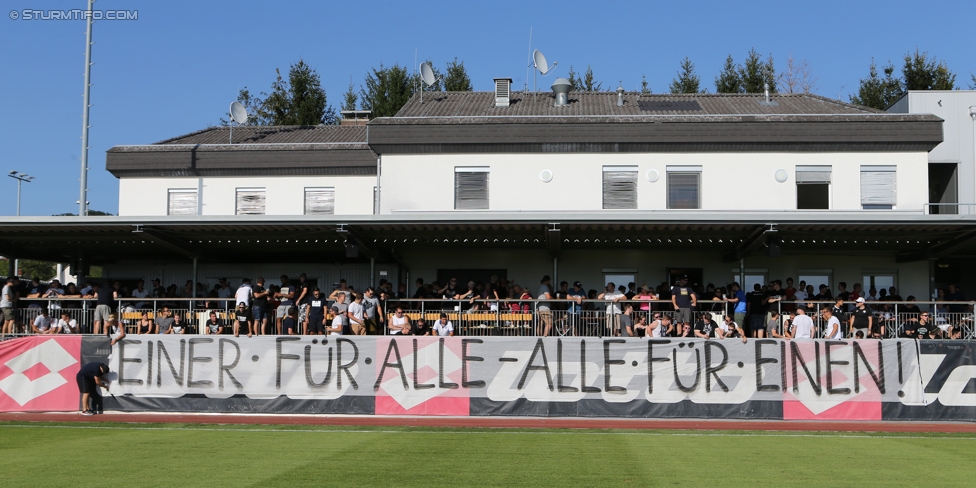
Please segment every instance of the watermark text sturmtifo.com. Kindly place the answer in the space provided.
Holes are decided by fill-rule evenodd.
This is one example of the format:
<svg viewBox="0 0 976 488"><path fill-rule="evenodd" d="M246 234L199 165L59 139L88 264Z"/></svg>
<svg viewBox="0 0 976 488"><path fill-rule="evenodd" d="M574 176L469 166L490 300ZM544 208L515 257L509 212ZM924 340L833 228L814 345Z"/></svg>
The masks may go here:
<svg viewBox="0 0 976 488"><path fill-rule="evenodd" d="M90 11L81 9L61 10L45 10L24 9L20 10L11 10L8 17L13 20L86 20L90 17L95 20L138 20L138 10L92 10Z"/></svg>

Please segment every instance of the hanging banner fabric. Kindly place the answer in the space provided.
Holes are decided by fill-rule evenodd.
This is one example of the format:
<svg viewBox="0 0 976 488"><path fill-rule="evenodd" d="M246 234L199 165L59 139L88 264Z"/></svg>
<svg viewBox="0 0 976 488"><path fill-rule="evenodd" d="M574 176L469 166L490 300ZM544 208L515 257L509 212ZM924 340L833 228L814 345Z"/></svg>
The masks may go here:
<svg viewBox="0 0 976 488"><path fill-rule="evenodd" d="M81 336L35 336L0 342L0 411L66 411L77 410L80 404L76 375L81 368L80 355Z"/></svg>
<svg viewBox="0 0 976 488"><path fill-rule="evenodd" d="M104 400L106 410L483 416L488 415L665 418L819 419L830 420L935 419L976 420L976 347L969 341L911 341L742 340L579 338L516 338L327 336L256 336L130 336L112 347L104 337L86 337L80 345L82 362L103 361L110 365L112 385ZM8 373L0 372L1 387Z"/></svg>

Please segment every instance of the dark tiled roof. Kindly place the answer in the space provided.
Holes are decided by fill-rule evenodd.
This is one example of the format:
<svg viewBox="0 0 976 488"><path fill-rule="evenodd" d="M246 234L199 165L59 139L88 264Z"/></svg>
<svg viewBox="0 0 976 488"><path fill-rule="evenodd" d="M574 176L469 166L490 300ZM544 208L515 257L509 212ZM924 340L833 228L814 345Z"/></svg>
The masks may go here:
<svg viewBox="0 0 976 488"><path fill-rule="evenodd" d="M366 130L365 126L241 126L233 128L233 144L311 144L334 143L366 143ZM155 143L157 145L191 144L230 144L230 127L211 127L202 130Z"/></svg>
<svg viewBox="0 0 976 488"><path fill-rule="evenodd" d="M402 108L395 117L555 116L559 117L594 116L700 115L704 116L733 115L856 115L884 113L873 109L853 105L811 94L772 94L771 99L775 104L763 105L764 96L760 94L654 94L624 93L624 106L617 106L617 94L613 92L573 92L569 94L570 106L555 108L553 94L544 92L534 93L513 92L510 107L495 107L494 92L438 92L425 94L423 104L417 94ZM695 104L687 102L696 102L701 110L685 110ZM680 102L669 104L660 102Z"/></svg>

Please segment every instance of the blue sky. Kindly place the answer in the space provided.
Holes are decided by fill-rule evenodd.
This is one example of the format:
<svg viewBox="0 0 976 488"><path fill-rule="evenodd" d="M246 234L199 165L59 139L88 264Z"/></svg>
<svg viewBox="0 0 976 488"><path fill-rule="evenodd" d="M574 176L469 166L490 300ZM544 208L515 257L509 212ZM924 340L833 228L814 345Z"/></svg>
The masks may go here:
<svg viewBox="0 0 976 488"><path fill-rule="evenodd" d="M808 61L818 81L816 93L846 100L867 72L871 58L899 63L902 55L917 48L943 59L959 75L956 83L966 89L976 66L972 24L976 1L930 1L710 2L599 1L385 2L187 1L131 2L99 0L96 10L138 9L138 20L95 22L94 31L89 181L91 209L117 212L118 181L104 169L105 151L114 145L150 143L217 124L241 86L267 92L277 67L284 71L301 57L320 73L330 102L337 106L351 79L358 88L368 70L380 64L414 66L415 51L441 68L456 56L465 63L476 90L490 90L492 77L513 77L517 88L525 83L530 26L533 30L533 45L559 64L538 86L545 90L556 76L565 76L571 64L580 72L590 65L605 88L636 88L644 74L655 93L665 92L683 57L690 56L705 86L714 91L713 80L728 53L740 62L751 47L773 56L780 70L789 55ZM85 22L80 20L13 20L0 17L0 163L0 171L18 170L38 177L23 189L22 214L39 215L78 211ZM3 2L4 10L85 9L86 1L19 0ZM15 214L16 182L9 178L0 194L0 215Z"/></svg>

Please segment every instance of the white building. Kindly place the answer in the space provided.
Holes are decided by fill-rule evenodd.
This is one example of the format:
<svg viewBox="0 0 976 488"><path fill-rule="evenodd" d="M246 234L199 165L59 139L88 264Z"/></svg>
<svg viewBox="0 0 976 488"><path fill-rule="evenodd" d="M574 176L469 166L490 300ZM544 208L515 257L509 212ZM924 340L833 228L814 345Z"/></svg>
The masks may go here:
<svg viewBox="0 0 976 488"><path fill-rule="evenodd" d="M107 274L122 279L163 277L164 283L264 275L306 273L325 288L343 276L360 288L383 277L412 286L415 277L441 281L451 275L480 279L497 273L534 288L543 273L599 290L608 279L657 285L681 274L719 285L745 278L746 284L790 277L836 288L838 282L899 286L901 294L927 298L944 258L973 252L976 215L929 212L931 163L957 157L940 152L945 114L918 109L881 112L811 95L646 95L631 93L570 93L561 106L551 94L511 93L502 79L496 92L447 92L412 98L395 117L373 119L366 127L236 127L231 144L227 128L212 128L149 145L113 147L108 153L107 168L120 179L120 218L84 219L85 233L113 236L112 246L79 243L59 255L87 264L104 264ZM11 250L33 255L59 251L31 247L26 236ZM55 219L49 225L67 232L69 224Z"/></svg>

